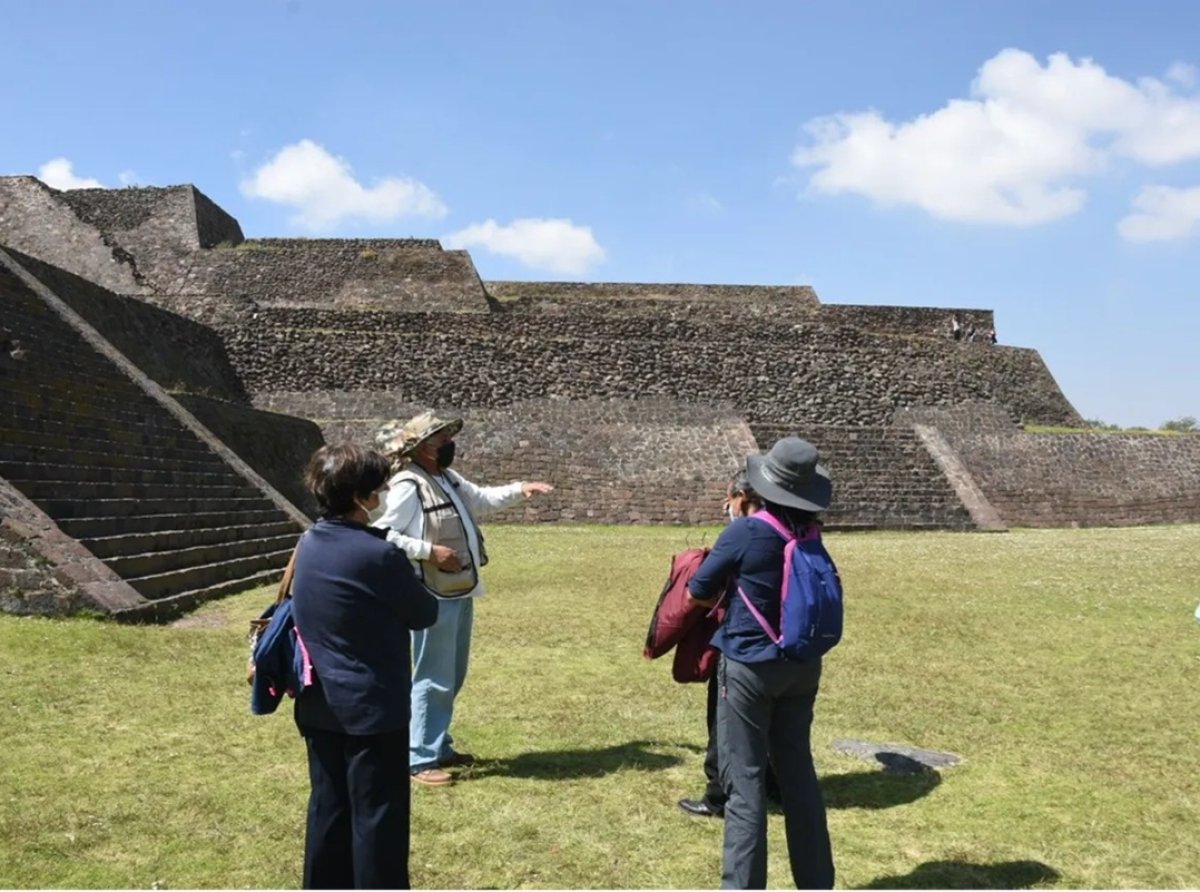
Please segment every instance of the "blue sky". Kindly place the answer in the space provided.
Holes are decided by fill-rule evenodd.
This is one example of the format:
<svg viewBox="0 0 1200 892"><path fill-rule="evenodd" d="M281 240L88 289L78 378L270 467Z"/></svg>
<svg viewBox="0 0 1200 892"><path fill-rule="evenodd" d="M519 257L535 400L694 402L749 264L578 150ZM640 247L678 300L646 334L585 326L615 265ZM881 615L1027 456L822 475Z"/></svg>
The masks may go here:
<svg viewBox="0 0 1200 892"><path fill-rule="evenodd" d="M1128 427L1200 413L1200 4L1187 2L750 2L431 2L248 0L195 3L0 0L8 37L0 60L0 173L35 173L55 186L192 183L237 217L248 236L422 236L469 249L483 278L814 285L824 302L992 308L1001 342L1037 348L1080 414Z"/></svg>

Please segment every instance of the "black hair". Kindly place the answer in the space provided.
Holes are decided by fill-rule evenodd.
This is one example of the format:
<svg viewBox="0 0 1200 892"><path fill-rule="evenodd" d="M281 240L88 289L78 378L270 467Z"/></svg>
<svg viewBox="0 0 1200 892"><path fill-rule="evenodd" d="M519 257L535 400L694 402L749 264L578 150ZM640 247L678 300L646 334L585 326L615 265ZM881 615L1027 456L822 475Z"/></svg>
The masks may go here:
<svg viewBox="0 0 1200 892"><path fill-rule="evenodd" d="M764 503L763 499L752 487L744 468L738 470L732 477L729 484L729 498L741 498L756 505L761 509Z"/></svg>
<svg viewBox="0 0 1200 892"><path fill-rule="evenodd" d="M304 475L305 486L314 496L324 517L340 517L348 514L355 509L355 498L364 499L380 488L390 476L389 460L379 452L349 443L334 446L323 446L314 453L309 462Z"/></svg>
<svg viewBox="0 0 1200 892"><path fill-rule="evenodd" d="M799 536L809 527L815 524L821 524L817 513L789 506L785 506L763 499L763 506L766 510L786 525L794 535Z"/></svg>

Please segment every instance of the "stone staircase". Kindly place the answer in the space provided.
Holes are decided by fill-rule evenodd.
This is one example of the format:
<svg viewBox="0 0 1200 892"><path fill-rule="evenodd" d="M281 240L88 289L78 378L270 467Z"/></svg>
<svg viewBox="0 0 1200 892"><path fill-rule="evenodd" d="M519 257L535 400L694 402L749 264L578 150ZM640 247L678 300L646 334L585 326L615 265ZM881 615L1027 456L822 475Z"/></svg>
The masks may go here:
<svg viewBox="0 0 1200 892"><path fill-rule="evenodd" d="M829 528L848 530L859 529L972 530L978 528L976 522L951 483L912 428L897 426L853 427L808 425L799 428L783 425L752 423L751 428L760 450L767 451L781 436L796 435L809 440L818 446L822 464L828 469L834 485L834 500L824 519Z"/></svg>
<svg viewBox="0 0 1200 892"><path fill-rule="evenodd" d="M134 620L168 618L212 598L278 579L301 530L300 524L104 354L11 271L0 264L0 323L24 355L0 367L0 475L146 599L146 604L117 612L116 618Z"/></svg>

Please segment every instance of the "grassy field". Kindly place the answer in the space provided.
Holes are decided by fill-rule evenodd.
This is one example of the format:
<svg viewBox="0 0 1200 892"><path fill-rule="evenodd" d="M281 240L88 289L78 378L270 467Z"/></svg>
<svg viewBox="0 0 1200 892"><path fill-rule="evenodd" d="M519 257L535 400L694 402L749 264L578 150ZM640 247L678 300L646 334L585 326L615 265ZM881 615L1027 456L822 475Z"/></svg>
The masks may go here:
<svg viewBox="0 0 1200 892"><path fill-rule="evenodd" d="M1200 595L1200 526L1122 530L1016 531L1009 534L834 534L827 537L849 593L846 640L829 656L814 729L814 750L826 792L840 887L1196 888L1200 881L1200 627L1191 617ZM674 803L703 789L704 690L671 683L667 661L644 662L639 654L648 618L672 552L713 540L716 529L492 527L487 598L478 604L472 671L455 718L459 743L484 759L454 788L414 790L413 882L422 887L697 888L718 886L721 822L687 818ZM131 628L90 620L0 619L0 887L290 887L298 884L307 786L303 750L287 708L272 717L251 717L243 674L245 624L270 597L262 590L210 605L176 628ZM958 753L964 762L939 774L893 775L830 747L840 736ZM789 885L780 814L771 818L770 884Z"/></svg>

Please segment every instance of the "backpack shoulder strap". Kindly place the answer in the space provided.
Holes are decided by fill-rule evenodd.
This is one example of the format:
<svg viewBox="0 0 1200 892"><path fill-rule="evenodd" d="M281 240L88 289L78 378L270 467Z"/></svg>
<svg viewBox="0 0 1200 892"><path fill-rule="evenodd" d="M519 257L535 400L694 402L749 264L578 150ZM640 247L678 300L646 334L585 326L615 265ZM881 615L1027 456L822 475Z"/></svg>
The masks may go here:
<svg viewBox="0 0 1200 892"><path fill-rule="evenodd" d="M782 642L782 637L781 633L776 633L769 623L758 609L754 605L742 588L738 585L738 593L748 609L762 628L772 642L778 645Z"/></svg>
<svg viewBox="0 0 1200 892"><path fill-rule="evenodd" d="M304 538L302 534L290 557L286 567L277 592L276 603L278 605L282 604L291 594L291 589L294 576L296 559L300 546L300 542Z"/></svg>
<svg viewBox="0 0 1200 892"><path fill-rule="evenodd" d="M787 579L791 571L792 555L795 549L796 537L780 520L766 510L761 510L750 516L751 520L757 520L770 526L785 542L783 576L783 590L786 590ZM782 630L776 632L739 585L738 593L748 609L773 643L780 645L782 641ZM781 589L781 598L784 593Z"/></svg>

